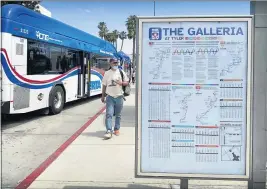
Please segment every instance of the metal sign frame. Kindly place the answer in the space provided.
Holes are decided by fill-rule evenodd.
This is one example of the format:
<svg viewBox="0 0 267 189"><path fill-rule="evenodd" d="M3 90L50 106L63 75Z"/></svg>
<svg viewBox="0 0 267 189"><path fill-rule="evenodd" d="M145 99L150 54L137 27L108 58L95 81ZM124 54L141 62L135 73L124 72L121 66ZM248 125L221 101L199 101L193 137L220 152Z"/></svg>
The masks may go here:
<svg viewBox="0 0 267 189"><path fill-rule="evenodd" d="M253 95L253 37L252 37L254 33L253 24L254 21L253 16L247 15L245 16L203 16L181 17L138 17L137 20L136 32L137 48L137 66L136 107L136 121L137 125L136 129L135 146L135 171L136 177L153 177L176 178L189 178L212 179L221 179L242 180L246 180L250 179L252 168L252 126L252 113L253 101L252 103ZM247 47L248 52L247 59L248 64L247 67L247 97L246 106L247 104L246 113L246 125L247 123L246 132L246 154L245 171L245 175L239 175L213 174L215 175L207 174L189 174L163 173L149 172L149 173L141 171L141 164L142 148L141 144L142 138L142 65L142 37L143 23L149 23L172 22L191 22L217 22L222 21L227 22L247 22Z"/></svg>

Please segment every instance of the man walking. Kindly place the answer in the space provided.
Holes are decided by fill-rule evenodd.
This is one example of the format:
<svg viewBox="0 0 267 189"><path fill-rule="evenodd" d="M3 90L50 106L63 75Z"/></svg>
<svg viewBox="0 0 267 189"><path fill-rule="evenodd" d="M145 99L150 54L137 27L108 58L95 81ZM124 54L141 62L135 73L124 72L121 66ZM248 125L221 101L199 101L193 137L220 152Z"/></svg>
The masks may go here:
<svg viewBox="0 0 267 189"><path fill-rule="evenodd" d="M128 84L128 80L129 80L127 76L123 70L119 70L118 65L118 61L115 59L111 59L110 62L111 69L105 72L104 76L102 80L102 96L101 100L103 103L106 102L106 120L105 118L106 129L105 138L111 138L112 136L112 116L115 114L116 117L115 120L114 134L118 136L119 134L120 125L121 117L121 112L123 107L123 103L124 99L122 86L127 86ZM122 75L123 73L123 79L122 77L121 73Z"/></svg>

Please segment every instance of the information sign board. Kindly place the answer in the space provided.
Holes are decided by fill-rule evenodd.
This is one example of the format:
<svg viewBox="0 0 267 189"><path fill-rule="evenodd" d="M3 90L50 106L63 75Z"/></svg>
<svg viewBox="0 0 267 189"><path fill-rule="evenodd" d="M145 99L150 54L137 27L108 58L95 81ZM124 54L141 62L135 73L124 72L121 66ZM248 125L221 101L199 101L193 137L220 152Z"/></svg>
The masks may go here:
<svg viewBox="0 0 267 189"><path fill-rule="evenodd" d="M252 76L251 17L237 17L225 18L221 17L163 18L139 18L137 36L138 71L137 104L137 121L138 125L136 146L137 167L137 176L163 176L196 177L237 178L249 178L251 122L251 90Z"/></svg>

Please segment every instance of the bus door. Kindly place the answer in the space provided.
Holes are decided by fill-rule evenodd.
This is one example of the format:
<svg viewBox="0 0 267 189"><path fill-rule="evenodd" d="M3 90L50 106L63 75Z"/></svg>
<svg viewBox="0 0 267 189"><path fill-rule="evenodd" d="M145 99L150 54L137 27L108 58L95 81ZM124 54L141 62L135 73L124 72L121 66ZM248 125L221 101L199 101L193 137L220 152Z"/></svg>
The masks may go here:
<svg viewBox="0 0 267 189"><path fill-rule="evenodd" d="M91 59L90 54L87 54L87 62L86 77L86 83L87 87L86 88L86 93L89 98L90 95L90 93L91 89L90 91L91 85L91 65L92 67L91 63Z"/></svg>
<svg viewBox="0 0 267 189"><path fill-rule="evenodd" d="M83 98L87 96L86 87L87 82L86 80L87 76L86 72L87 66L87 62L89 58L88 54L83 52L80 52L79 55L80 59L79 63L80 61L80 71L78 75L78 98Z"/></svg>
<svg viewBox="0 0 267 189"><path fill-rule="evenodd" d="M88 78L89 83L88 84L88 93L91 97L92 96L98 95L102 93L102 89L101 85L102 75L100 75L100 73L102 69L101 68L100 70L101 64L103 68L103 61L99 60L98 55L96 55L92 53L90 53L90 61L88 67L89 67Z"/></svg>

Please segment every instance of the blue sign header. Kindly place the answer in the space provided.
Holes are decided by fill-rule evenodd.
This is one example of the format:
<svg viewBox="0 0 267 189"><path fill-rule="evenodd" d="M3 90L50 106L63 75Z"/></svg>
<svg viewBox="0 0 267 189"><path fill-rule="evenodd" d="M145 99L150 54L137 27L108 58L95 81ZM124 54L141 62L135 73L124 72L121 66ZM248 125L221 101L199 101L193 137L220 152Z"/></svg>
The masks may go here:
<svg viewBox="0 0 267 189"><path fill-rule="evenodd" d="M187 29L181 28L165 28L155 27L153 28L149 28L149 39L152 40L161 40L164 35L164 37L169 36L182 36L186 35L193 36L208 36L231 35L244 35L244 33L241 27L217 27L213 28L209 27L199 27L197 28L191 27Z"/></svg>

